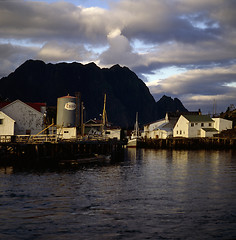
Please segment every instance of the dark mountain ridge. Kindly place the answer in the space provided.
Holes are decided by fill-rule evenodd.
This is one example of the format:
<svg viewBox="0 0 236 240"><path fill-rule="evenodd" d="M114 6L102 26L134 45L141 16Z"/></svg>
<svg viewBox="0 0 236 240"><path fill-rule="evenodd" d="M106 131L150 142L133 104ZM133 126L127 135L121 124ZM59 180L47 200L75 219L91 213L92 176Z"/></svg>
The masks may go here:
<svg viewBox="0 0 236 240"><path fill-rule="evenodd" d="M100 118L103 108L103 100L105 92L107 96L106 109L109 121L116 125L127 127L133 126L135 119L136 112L139 112L139 121L141 125L158 119L163 117L167 111L177 111L186 112L187 110L179 100L164 96L156 103L148 88L142 80L137 77L137 75L128 68L115 65L110 68L100 68L94 63L90 63L85 65L76 62L70 63L46 64L42 61L38 60L28 60L20 66L12 73L8 76L1 79L0 96L8 98L12 100L19 99L26 102L46 102L48 106L55 106L57 102L57 98L69 94L74 96L76 91L81 93L81 98L84 103L85 109L86 119L95 118Z"/></svg>

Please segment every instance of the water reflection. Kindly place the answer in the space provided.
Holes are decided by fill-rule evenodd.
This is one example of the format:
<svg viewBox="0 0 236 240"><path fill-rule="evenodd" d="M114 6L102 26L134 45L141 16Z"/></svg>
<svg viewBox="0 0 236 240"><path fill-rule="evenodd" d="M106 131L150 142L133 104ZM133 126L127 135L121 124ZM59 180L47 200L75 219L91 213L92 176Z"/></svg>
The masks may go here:
<svg viewBox="0 0 236 240"><path fill-rule="evenodd" d="M0 169L0 235L0 239L164 239L232 239L236 237L236 194L235 190L236 182L236 156L233 151L185 151L163 150L127 149L124 161L118 164L100 167L88 167L72 171L16 172L11 169Z"/></svg>

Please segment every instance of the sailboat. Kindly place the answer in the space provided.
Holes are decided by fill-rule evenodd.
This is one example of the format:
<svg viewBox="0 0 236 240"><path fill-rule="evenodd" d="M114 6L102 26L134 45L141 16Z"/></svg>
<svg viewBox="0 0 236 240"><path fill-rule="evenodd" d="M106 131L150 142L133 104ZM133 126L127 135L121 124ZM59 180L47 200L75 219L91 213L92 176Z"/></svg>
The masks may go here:
<svg viewBox="0 0 236 240"><path fill-rule="evenodd" d="M138 118L138 111L136 114L136 121L134 127L134 131L133 131L130 139L128 140L127 147L133 147L135 148L140 146L141 138L141 137L139 133Z"/></svg>

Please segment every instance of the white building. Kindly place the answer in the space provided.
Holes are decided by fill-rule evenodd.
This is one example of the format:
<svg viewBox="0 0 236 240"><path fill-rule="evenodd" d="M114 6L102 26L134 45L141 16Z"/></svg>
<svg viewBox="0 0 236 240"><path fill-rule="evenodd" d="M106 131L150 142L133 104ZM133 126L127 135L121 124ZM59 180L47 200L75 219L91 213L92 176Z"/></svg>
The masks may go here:
<svg viewBox="0 0 236 240"><path fill-rule="evenodd" d="M0 135L4 135L6 136L10 135L14 135L14 129L15 121L7 115L4 112L0 111Z"/></svg>
<svg viewBox="0 0 236 240"><path fill-rule="evenodd" d="M9 103L0 109L3 112L15 121L14 135L33 135L38 133L43 130L43 121L44 115L43 113L46 109L46 104L37 103L33 103L27 104L19 100L16 100L16 101Z"/></svg>
<svg viewBox="0 0 236 240"><path fill-rule="evenodd" d="M144 125L144 130L142 134L143 139L144 138L161 139L165 139L169 137L173 137L173 129L181 113L177 112L173 113L166 113L166 114L165 118L146 125ZM194 114L196 114L195 111Z"/></svg>
<svg viewBox="0 0 236 240"><path fill-rule="evenodd" d="M229 120L221 118L212 118L214 122L214 128L216 128L219 132L224 131L222 130L232 129L233 125L233 122Z"/></svg>
<svg viewBox="0 0 236 240"><path fill-rule="evenodd" d="M66 128L62 127L63 128L58 128L57 130L57 134L59 138L64 139L68 139L66 140L72 139L76 139L77 135L77 132L76 127L70 127Z"/></svg>
<svg viewBox="0 0 236 240"><path fill-rule="evenodd" d="M105 130L103 134L103 137L104 135L106 139L115 139L120 140L121 138L121 129L117 127L116 129L115 127L113 128L112 127L105 129Z"/></svg>
<svg viewBox="0 0 236 240"><path fill-rule="evenodd" d="M159 135L159 131L158 133L159 127L163 126L169 122L168 114L166 114L165 118L151 123L146 125L144 125L144 130L142 134L142 137L145 138L160 138Z"/></svg>
<svg viewBox="0 0 236 240"><path fill-rule="evenodd" d="M206 115L181 115L176 124L173 130L173 137L183 137L187 138L204 137L212 137L223 130L230 129L232 129L232 121L227 120L219 118L215 118L213 119Z"/></svg>

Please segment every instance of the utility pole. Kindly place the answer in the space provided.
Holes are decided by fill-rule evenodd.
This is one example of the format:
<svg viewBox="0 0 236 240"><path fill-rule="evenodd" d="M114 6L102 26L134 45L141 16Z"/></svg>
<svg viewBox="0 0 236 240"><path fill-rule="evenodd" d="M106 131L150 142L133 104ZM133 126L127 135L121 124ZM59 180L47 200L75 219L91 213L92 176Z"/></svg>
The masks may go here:
<svg viewBox="0 0 236 240"><path fill-rule="evenodd" d="M84 128L83 117L84 105L82 101L81 103L81 135L83 138L84 134Z"/></svg>
<svg viewBox="0 0 236 240"><path fill-rule="evenodd" d="M76 92L75 94L76 98L76 117L75 115L76 119L75 117L75 124L77 128L79 126L80 118L79 120L80 105L80 100L81 96L80 98L80 92Z"/></svg>

